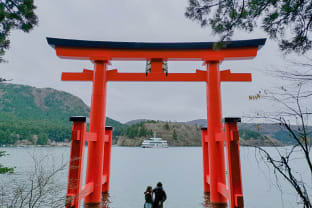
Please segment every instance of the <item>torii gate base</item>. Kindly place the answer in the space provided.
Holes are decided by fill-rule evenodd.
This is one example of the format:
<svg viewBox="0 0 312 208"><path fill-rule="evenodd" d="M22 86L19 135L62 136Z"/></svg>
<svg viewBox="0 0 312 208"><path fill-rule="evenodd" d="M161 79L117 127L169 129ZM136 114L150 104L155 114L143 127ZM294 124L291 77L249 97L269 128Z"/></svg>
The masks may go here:
<svg viewBox="0 0 312 208"><path fill-rule="evenodd" d="M219 64L226 59L246 59L255 57L259 48L265 43L265 39L226 42L224 48L216 50L214 48L215 43L208 42L202 43L139 43L71 40L48 38L48 43L55 48L58 56L63 58L74 59L91 60L94 64L94 70L85 70L81 73L62 73L62 81L91 81L93 85L89 132L86 131L85 117L72 117L73 124L69 176L66 205L67 208L79 208L81 199L87 204L100 204L102 194L109 191L110 171L110 159L112 140L112 128L105 127L106 94L106 86L108 81L141 81L148 82L152 81L161 82L206 82L207 96L207 129L202 129L203 164L204 174L204 192L210 192L211 204L226 204L229 199L231 208L243 208L243 198L240 165L238 132L236 123L241 120L237 118L225 118L225 132L221 120L222 116L221 91L221 82L236 81L251 81L251 73L233 73L229 70L219 71ZM117 69L107 70L107 66L111 60L143 60L151 62L147 66L146 73L119 73ZM198 70L194 73L168 73L164 61L181 60L185 61L194 60L203 61L208 70ZM82 187L82 169L85 142L88 141L88 155L86 179L86 184ZM226 142L228 173L228 186L226 182L224 147Z"/></svg>
<svg viewBox="0 0 312 208"><path fill-rule="evenodd" d="M204 188L204 192L209 193L211 198L212 193L219 193L228 200L230 201L230 208L244 208L243 198L240 163L239 140L239 136L238 132L237 123L242 120L239 118L224 118L225 126L225 131L219 132L216 136L216 140L210 140L208 134L207 128L202 128L202 139L203 161L203 170ZM224 141L226 145L228 178L228 186L223 182L217 180L216 186L210 186L211 180L210 174L213 170L214 167L212 165L214 156L211 150L212 143L216 143L224 146ZM218 161L221 162L224 164L224 161ZM213 187L216 190L212 190Z"/></svg>
<svg viewBox="0 0 312 208"><path fill-rule="evenodd" d="M90 182L82 187L83 164L84 154L84 148L87 141L90 142L95 141L95 134L86 131L86 117L80 116L76 116L69 118L73 123L71 141L70 162L69 169L68 184L65 207L70 208L80 208L80 201L94 191L94 183ZM104 144L102 148L104 152L103 163L103 174L101 178L101 186L102 194L107 193L109 189L110 175L110 164L112 141L112 127L105 127L105 131Z"/></svg>

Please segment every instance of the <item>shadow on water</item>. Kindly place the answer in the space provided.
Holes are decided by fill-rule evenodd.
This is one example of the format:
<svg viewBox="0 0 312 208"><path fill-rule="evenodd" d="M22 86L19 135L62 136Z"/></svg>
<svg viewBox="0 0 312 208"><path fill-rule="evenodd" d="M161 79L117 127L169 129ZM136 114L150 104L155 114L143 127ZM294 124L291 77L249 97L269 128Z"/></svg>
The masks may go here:
<svg viewBox="0 0 312 208"><path fill-rule="evenodd" d="M111 204L109 193L103 193L102 196L102 200L100 204L92 204L84 205L84 208L110 208L110 202ZM203 200L202 207L205 208L227 208L227 205L225 204L212 204L210 200L210 194L204 194L203 196Z"/></svg>
<svg viewBox="0 0 312 208"><path fill-rule="evenodd" d="M203 197L203 201L202 206L204 208L227 208L227 204L212 204L210 200L210 194L208 193L204 193Z"/></svg>

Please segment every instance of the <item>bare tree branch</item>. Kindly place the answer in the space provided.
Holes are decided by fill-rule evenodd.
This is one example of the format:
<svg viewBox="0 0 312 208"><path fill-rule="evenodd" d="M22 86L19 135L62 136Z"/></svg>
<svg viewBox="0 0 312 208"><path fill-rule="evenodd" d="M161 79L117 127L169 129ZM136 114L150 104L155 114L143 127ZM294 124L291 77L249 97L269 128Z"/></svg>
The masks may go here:
<svg viewBox="0 0 312 208"><path fill-rule="evenodd" d="M312 113L311 105L312 99L312 93L310 85L312 78L312 59L308 58L310 62L300 64L293 62L297 69L299 67L301 71L295 70L290 71L282 70L275 70L271 73L277 77L291 82L293 84L286 87L282 86L278 88L267 90L263 90L264 94L261 94L261 98L269 101L277 107L271 111L259 113L253 118L258 119L263 119L279 123L283 129L285 129L294 143L292 146L275 148L276 155L269 152L265 149L259 146L255 146L264 161L273 168L276 179L280 177L288 182L296 193L297 193L303 208L312 208L311 197L312 187L301 177L300 173L307 174L312 178L311 145L312 127L308 126L310 119L309 117ZM299 159L307 165L308 169L302 170L295 170L294 162Z"/></svg>
<svg viewBox="0 0 312 208"><path fill-rule="evenodd" d="M29 172L29 177L27 181L22 179L15 181L10 181L10 186L2 185L0 189L1 201L1 207L14 208L25 208L23 207L34 208L49 207L53 208L64 207L65 199L62 192L63 188L62 184L58 184L55 180L58 174L65 170L67 166L65 162L62 162L61 165L52 165L48 168L46 164L51 164L51 160L48 156L40 157L33 155L32 157L34 168L30 174Z"/></svg>

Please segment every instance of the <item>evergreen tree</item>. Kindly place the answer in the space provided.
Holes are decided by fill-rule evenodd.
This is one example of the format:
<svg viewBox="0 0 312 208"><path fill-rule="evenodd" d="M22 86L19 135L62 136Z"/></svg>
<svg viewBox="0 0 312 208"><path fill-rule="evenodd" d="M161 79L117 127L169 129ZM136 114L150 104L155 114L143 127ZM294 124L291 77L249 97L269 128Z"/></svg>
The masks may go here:
<svg viewBox="0 0 312 208"><path fill-rule="evenodd" d="M312 1L292 0L237 0L239 1L225 0L221 1L217 0L189 0L188 6L184 16L190 19L199 22L202 27L210 26L213 32L222 36L221 40L228 40L236 30L243 30L251 32L259 25L267 32L272 39L278 40L280 49L286 52L294 51L300 53L304 53L312 48Z"/></svg>
<svg viewBox="0 0 312 208"><path fill-rule="evenodd" d="M163 129L169 130L170 128L168 122L166 122L163 127L165 128Z"/></svg>
<svg viewBox="0 0 312 208"><path fill-rule="evenodd" d="M42 133L38 135L38 137L37 144L40 145L46 145L48 142L48 135L44 133Z"/></svg>
<svg viewBox="0 0 312 208"><path fill-rule="evenodd" d="M11 173L15 172L14 171L14 168L9 168L4 166L0 164L0 174ZM6 155L7 154L3 151L0 151L0 157L2 157Z"/></svg>
<svg viewBox="0 0 312 208"><path fill-rule="evenodd" d="M175 129L174 128L172 136L173 140L177 140L177 134Z"/></svg>
<svg viewBox="0 0 312 208"><path fill-rule="evenodd" d="M4 61L2 57L5 53L5 52L9 47L10 43L9 36L12 29L16 29L21 30L25 32L29 32L34 26L38 24L38 19L34 11L36 7L33 0L0 0L0 63Z"/></svg>

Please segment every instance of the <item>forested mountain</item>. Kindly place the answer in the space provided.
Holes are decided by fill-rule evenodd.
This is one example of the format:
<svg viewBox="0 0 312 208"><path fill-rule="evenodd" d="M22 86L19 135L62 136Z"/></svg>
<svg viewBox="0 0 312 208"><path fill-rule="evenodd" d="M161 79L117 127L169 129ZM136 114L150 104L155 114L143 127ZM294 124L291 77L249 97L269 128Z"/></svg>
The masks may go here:
<svg viewBox="0 0 312 208"><path fill-rule="evenodd" d="M24 85L9 84L1 83L0 86L0 112L4 113L8 113L12 114L21 119L38 120L44 119L45 120L63 121L67 121L70 116L74 115L89 116L89 108L81 99L66 92L58 91L54 89L48 88L44 88L42 89Z"/></svg>
<svg viewBox="0 0 312 208"><path fill-rule="evenodd" d="M68 142L70 138L72 124L69 120L69 117L74 115L89 116L89 107L79 98L68 93L49 88L45 88L41 89L23 85L0 83L0 145L37 144L48 144L52 142ZM139 146L143 140L152 137L155 132L158 137L168 140L169 146L201 146L201 127L206 125L206 120L202 119L186 122L152 121L154 120L141 119L133 120L123 124L107 117L106 126L113 126L113 143L124 146ZM287 131L283 130L278 124L253 124L239 123L241 145L277 145L290 144L293 142L288 135Z"/></svg>
<svg viewBox="0 0 312 208"><path fill-rule="evenodd" d="M134 124L130 126L118 137L117 144L123 146L139 146L143 140L152 137L153 133L156 133L156 136L164 139L168 141L169 146L201 146L201 125L182 122L156 121L150 120L147 120ZM256 130L252 130L244 128L239 130L240 142L241 145L247 145L274 146L272 145L279 146L284 145L288 143L282 139L278 139L268 135L263 134Z"/></svg>
<svg viewBox="0 0 312 208"><path fill-rule="evenodd" d="M20 142L28 144L46 144L49 140L58 142L67 141L70 139L71 127L71 122L69 122L69 117L74 115L89 116L89 107L79 98L68 93L49 88L45 88L41 89L29 86L23 85L0 83L0 144L15 144ZM123 126L120 122L107 118L107 126L114 126L114 136L119 135Z"/></svg>

